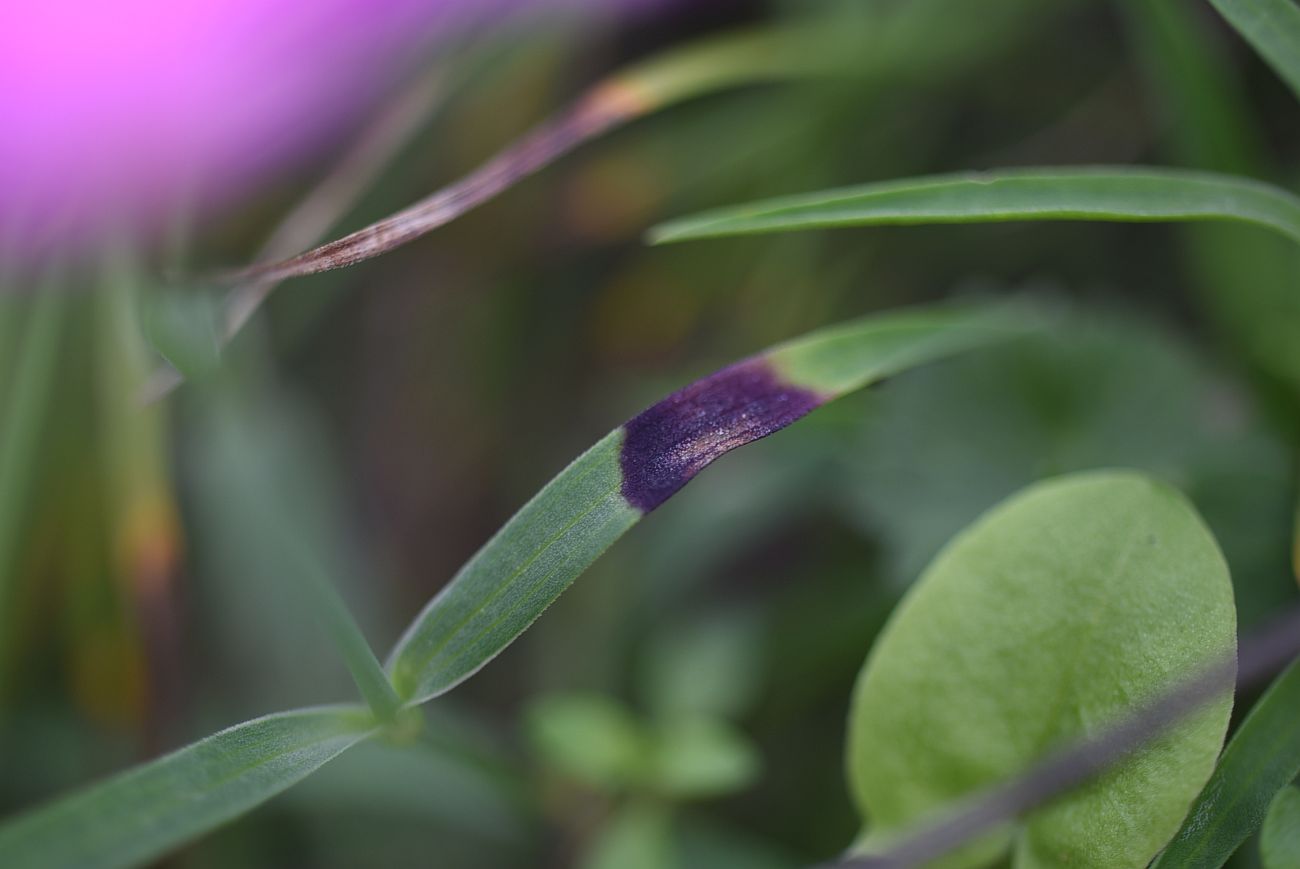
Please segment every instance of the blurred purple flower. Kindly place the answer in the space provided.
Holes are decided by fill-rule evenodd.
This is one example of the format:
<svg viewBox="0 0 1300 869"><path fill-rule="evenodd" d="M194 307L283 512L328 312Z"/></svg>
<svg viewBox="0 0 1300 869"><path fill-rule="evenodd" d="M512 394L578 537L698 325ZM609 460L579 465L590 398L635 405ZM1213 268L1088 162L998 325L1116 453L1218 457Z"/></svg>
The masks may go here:
<svg viewBox="0 0 1300 869"><path fill-rule="evenodd" d="M18 1L0 4L0 240L27 253L59 247L109 229L156 221L186 205L220 203L245 193L292 157L336 133L432 40L524 7L572 5L578 0L46 0Z"/></svg>

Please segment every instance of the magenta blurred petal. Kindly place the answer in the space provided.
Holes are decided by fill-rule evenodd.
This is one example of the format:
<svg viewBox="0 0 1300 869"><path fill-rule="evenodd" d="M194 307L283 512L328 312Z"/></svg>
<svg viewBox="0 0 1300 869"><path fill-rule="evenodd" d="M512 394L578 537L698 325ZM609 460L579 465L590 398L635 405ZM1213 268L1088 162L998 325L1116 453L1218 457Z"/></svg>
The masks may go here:
<svg viewBox="0 0 1300 869"><path fill-rule="evenodd" d="M0 233L27 252L56 248L112 230L124 232L193 204L206 206L242 195L292 158L326 140L380 92L431 39L518 7L547 5L518 0L120 0L45 0L0 4L0 198Z"/></svg>

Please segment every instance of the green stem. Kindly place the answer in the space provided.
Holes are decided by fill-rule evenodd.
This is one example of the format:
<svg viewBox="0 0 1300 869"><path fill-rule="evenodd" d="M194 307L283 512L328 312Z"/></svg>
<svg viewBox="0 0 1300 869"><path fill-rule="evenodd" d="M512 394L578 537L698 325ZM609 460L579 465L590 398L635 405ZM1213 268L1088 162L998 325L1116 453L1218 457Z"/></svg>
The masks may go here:
<svg viewBox="0 0 1300 869"><path fill-rule="evenodd" d="M258 528L257 537L265 551L263 555L276 561L280 580L291 584L337 649L351 677L378 722L389 726L396 721L403 705L333 579L339 575L333 564L334 551L328 545L327 531L313 533L298 520L301 505L286 495L285 489L295 489L292 473L287 480L273 467L277 459L257 450L259 432L251 424L252 415L239 394L238 379L228 370L211 379L195 382L206 412L205 428L225 432L217 438L236 477L226 495L237 499L251 515L246 517Z"/></svg>
<svg viewBox="0 0 1300 869"><path fill-rule="evenodd" d="M669 51L615 73L601 87L605 89L625 88L640 98L642 114L713 92L740 85L843 74L851 65L852 55L847 56L835 42L828 40L827 28L805 25L756 29L707 38Z"/></svg>
<svg viewBox="0 0 1300 869"><path fill-rule="evenodd" d="M27 502L36 464L34 454L39 447L40 435L53 391L51 383L57 367L58 349L65 302L64 294L52 288L43 288L37 295L30 315L24 324L25 339L14 363L13 377L8 384L8 400L0 419L0 636L8 635L8 609L12 603L19 534L28 511L23 508Z"/></svg>
<svg viewBox="0 0 1300 869"><path fill-rule="evenodd" d="M334 586L325 579L319 570L304 570L302 584L311 592L317 615L321 619L339 650L354 682L377 719L383 724L392 724L396 719L403 705L351 612Z"/></svg>

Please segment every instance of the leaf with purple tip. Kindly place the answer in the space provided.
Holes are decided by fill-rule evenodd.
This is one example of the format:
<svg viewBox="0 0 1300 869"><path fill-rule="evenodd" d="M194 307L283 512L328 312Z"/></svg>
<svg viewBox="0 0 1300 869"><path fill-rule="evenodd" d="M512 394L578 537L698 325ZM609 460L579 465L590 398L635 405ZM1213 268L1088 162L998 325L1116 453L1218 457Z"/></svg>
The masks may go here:
<svg viewBox="0 0 1300 869"><path fill-rule="evenodd" d="M907 368L1024 332L1024 315L1007 309L950 309L906 312L873 317L808 334L710 375L665 398L606 436L552 480L489 541L413 622L391 655L387 666L400 697L408 703L422 702L448 690L474 673L522 633L567 586L641 517L662 504L713 460L733 449L780 430L826 402Z"/></svg>

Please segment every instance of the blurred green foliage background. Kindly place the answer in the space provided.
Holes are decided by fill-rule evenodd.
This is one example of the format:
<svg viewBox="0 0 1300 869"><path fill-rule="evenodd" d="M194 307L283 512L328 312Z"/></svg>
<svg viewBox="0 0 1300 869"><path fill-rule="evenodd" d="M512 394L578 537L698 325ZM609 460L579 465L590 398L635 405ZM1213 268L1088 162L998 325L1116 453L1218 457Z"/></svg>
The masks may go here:
<svg viewBox="0 0 1300 869"><path fill-rule="evenodd" d="M169 339L169 316L187 324L219 288L164 281L158 275L244 261L329 164L314 161L224 218L179 227L155 245L120 245L92 261L17 277L0 300L0 806L10 812L249 716L352 696L339 656L289 580L304 553L338 586L379 650L518 506L596 437L683 382L786 337L860 313L953 296L1031 295L1052 308L1052 325L1041 337L934 366L819 411L801 425L724 460L612 550L521 639L468 684L428 707L429 728L415 745L363 745L264 808L167 860L173 866L795 866L835 856L857 832L842 775L844 723L852 680L891 607L942 543L986 508L1035 479L1081 468L1143 467L1189 492L1221 541L1233 570L1243 631L1297 595L1290 565L1300 410L1300 298L1296 252L1261 231L1240 228L1065 224L847 230L647 248L641 233L664 218L749 198L937 171L1061 163L1159 163L1235 171L1292 185L1300 178L1300 115L1287 91L1207 7L1164 0L741 2L678 5L621 32L570 22L501 33L432 57L451 83L433 116L346 221L360 227L469 170L608 70L694 36L744 25L832 17L854 63L839 77L742 88L675 107L605 137L448 227L378 260L286 285L219 362L162 403L140 411L133 397Z"/></svg>

